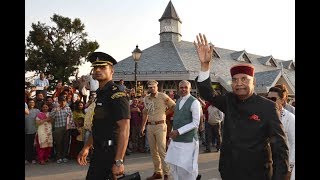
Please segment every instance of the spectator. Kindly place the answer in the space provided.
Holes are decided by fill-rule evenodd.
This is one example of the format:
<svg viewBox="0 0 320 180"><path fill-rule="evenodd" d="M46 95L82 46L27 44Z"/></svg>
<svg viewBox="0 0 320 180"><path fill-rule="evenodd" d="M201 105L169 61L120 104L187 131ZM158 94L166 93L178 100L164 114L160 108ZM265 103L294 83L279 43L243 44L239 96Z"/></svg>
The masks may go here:
<svg viewBox="0 0 320 180"><path fill-rule="evenodd" d="M39 78L35 80L34 84L38 90L37 91L36 93L38 94L38 93L42 92L44 96L45 100L47 96L47 90L49 86L49 82L47 78L46 80L44 73L40 73L40 77Z"/></svg>
<svg viewBox="0 0 320 180"><path fill-rule="evenodd" d="M77 135L76 140L76 154L78 154L80 152L84 145L84 131L85 133L84 126L84 119L83 117L79 117L78 119L77 128L79 134Z"/></svg>
<svg viewBox="0 0 320 180"><path fill-rule="evenodd" d="M288 101L288 90L285 84L276 84L274 87L280 88L283 92L284 96L284 98L282 102L282 106L287 110L292 113L295 114L295 107L289 104Z"/></svg>
<svg viewBox="0 0 320 180"><path fill-rule="evenodd" d="M64 90L63 85L61 80L59 80L55 88L55 91L53 95L53 98L59 97L61 92Z"/></svg>
<svg viewBox="0 0 320 180"><path fill-rule="evenodd" d="M48 111L51 112L51 111L54 107L54 102L52 97L49 96L48 95L45 103L48 105L49 109Z"/></svg>
<svg viewBox="0 0 320 180"><path fill-rule="evenodd" d="M84 124L84 144L87 144L87 140L88 141L90 136L92 132L92 123L94 112L94 110L96 105L95 100L96 102L96 98L90 98L86 105L85 111ZM86 158L87 161L89 161L92 155L92 149L89 149L89 154Z"/></svg>
<svg viewBox="0 0 320 180"><path fill-rule="evenodd" d="M130 129L131 133L130 134L130 138L132 146L132 151L135 152L144 152L144 138L142 137L140 137L140 130L142 122L142 107L139 106L139 102L138 98L134 98L133 101L133 102L130 106L131 117L130 122Z"/></svg>
<svg viewBox="0 0 320 180"><path fill-rule="evenodd" d="M67 156L69 147L70 135L68 129L75 128L74 122L73 119L73 115L70 107L67 106L66 96L61 95L58 99L59 106L58 107L53 109L50 113L50 117L55 120L54 121L54 128L53 135L56 146L56 151L57 163L68 162Z"/></svg>
<svg viewBox="0 0 320 180"><path fill-rule="evenodd" d="M118 86L119 86L119 90L124 92L128 92L126 91L128 90L124 84L124 83L123 79L120 79Z"/></svg>
<svg viewBox="0 0 320 180"><path fill-rule="evenodd" d="M83 99L83 102L86 103L87 101L87 90L90 88L89 83L89 79L86 78L89 78L84 75L82 75L78 81L79 83L79 88L78 88L80 96L81 97L80 100Z"/></svg>
<svg viewBox="0 0 320 180"><path fill-rule="evenodd" d="M25 161L26 159L25 164L31 163L34 164L36 163L35 156L36 158L36 154L34 144L35 137L36 131L36 126L35 122L37 114L41 111L40 110L35 108L35 101L32 99L28 99L28 104L29 112L30 113L25 115Z"/></svg>
<svg viewBox="0 0 320 180"><path fill-rule="evenodd" d="M95 78L93 75L93 69L92 69L89 76L90 92L90 96L94 96L95 98L96 94L96 91L99 87L99 83Z"/></svg>
<svg viewBox="0 0 320 180"><path fill-rule="evenodd" d="M204 152L211 152L211 145L213 141L213 139L216 139L216 151L217 153L220 149L222 140L221 135L221 123L223 120L224 116L223 112L222 112L214 106L212 105L211 104L208 108L208 119L205 124L206 132L206 151Z"/></svg>
<svg viewBox="0 0 320 180"><path fill-rule="evenodd" d="M36 96L35 107L40 110L40 108L41 110L44 103L45 105L45 98L43 92L39 91L40 92L37 92Z"/></svg>
<svg viewBox="0 0 320 180"><path fill-rule="evenodd" d="M82 120L84 119L85 115L84 106L84 102L83 102L79 100L77 101L79 102L72 104L76 106L74 110L70 107L72 109L73 117L76 128L77 129L69 129L71 137L71 139L69 151L69 157L72 158L76 159L78 154L81 151L78 151L79 145L80 142L77 142L77 138L79 135L79 129L83 129L83 124ZM81 131L82 135L84 134ZM83 143L83 138L82 141ZM79 137L78 139L80 139Z"/></svg>
<svg viewBox="0 0 320 180"><path fill-rule="evenodd" d="M283 107L283 101L285 101L285 91L279 88L275 87L271 87L268 93L267 98L275 102L279 105L280 119L283 125L286 136L286 138L289 148L289 168L287 176L287 179L294 180L295 178L295 174L294 176L295 170L295 120L295 115L290 112Z"/></svg>
<svg viewBox="0 0 320 180"><path fill-rule="evenodd" d="M49 116L49 108L47 104L43 104L42 109L41 107L41 112L37 114L36 119L37 128L36 141L36 146L39 164L44 165L46 161L47 162L48 162L50 154L51 154L51 150L53 146L52 126L51 122L52 120Z"/></svg>
<svg viewBox="0 0 320 180"><path fill-rule="evenodd" d="M28 115L30 113L27 103L25 103L25 115Z"/></svg>

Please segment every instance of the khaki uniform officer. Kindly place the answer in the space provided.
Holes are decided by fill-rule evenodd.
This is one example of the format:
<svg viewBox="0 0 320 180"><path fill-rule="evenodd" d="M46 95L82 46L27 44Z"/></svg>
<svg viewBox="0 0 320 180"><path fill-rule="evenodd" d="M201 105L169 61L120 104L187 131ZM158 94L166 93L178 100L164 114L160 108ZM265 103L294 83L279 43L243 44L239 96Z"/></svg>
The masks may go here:
<svg viewBox="0 0 320 180"><path fill-rule="evenodd" d="M145 125L147 124L147 136L153 161L154 167L154 174L150 177L147 178L147 180L160 179L164 174L164 179L168 179L169 170L169 166L165 163L164 159L166 155L166 137L167 131L166 118L166 114L172 112L175 106L175 102L167 95L158 91L158 82L154 80L151 80L147 82L150 94L145 97L144 100L143 119L141 132L143 133L145 129Z"/></svg>

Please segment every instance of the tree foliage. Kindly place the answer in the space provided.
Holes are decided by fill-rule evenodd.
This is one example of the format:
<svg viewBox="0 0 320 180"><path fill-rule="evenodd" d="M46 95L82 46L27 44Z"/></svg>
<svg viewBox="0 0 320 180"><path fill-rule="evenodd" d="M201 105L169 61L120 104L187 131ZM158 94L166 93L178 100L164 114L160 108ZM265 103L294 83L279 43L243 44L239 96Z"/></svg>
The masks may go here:
<svg viewBox="0 0 320 180"><path fill-rule="evenodd" d="M100 45L95 41L90 41L86 39L87 35L84 31L85 27L83 23L77 17L73 21L69 18L55 14L50 18L55 24L55 26L49 26L43 23L38 22L31 25L32 29L29 33L26 41L25 56L26 54L25 68L25 72L30 71L36 71L36 73L44 72L48 76L54 76L54 80L61 80L68 83L68 77L75 75L77 67L84 63L89 53L95 51Z"/></svg>

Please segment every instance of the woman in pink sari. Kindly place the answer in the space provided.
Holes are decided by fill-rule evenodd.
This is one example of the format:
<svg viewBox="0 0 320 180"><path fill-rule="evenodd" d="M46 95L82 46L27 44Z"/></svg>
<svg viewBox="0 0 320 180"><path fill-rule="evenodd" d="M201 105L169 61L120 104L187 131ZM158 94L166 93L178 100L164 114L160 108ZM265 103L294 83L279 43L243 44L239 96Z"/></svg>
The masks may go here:
<svg viewBox="0 0 320 180"><path fill-rule="evenodd" d="M44 165L48 160L51 153L51 148L52 150L53 145L52 128L51 119L49 116L49 111L48 113L49 108L47 104L43 104L42 108L40 113L37 114L36 119L36 123L38 126L36 136L36 148L37 152L38 160L41 165Z"/></svg>

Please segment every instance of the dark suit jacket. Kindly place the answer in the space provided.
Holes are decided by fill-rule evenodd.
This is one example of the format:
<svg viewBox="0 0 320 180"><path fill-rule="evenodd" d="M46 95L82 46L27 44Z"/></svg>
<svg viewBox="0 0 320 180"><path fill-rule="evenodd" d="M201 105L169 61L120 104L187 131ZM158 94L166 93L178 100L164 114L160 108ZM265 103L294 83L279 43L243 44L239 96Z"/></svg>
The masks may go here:
<svg viewBox="0 0 320 180"><path fill-rule="evenodd" d="M200 96L211 103L225 114L222 145L220 154L219 169L221 176L224 180L256 180L283 179L288 170L288 147L286 143L284 130L280 120L278 111L275 103L263 97L254 94L246 100L239 100L236 95L232 93L228 93L225 95L213 96L210 78L197 84Z"/></svg>

